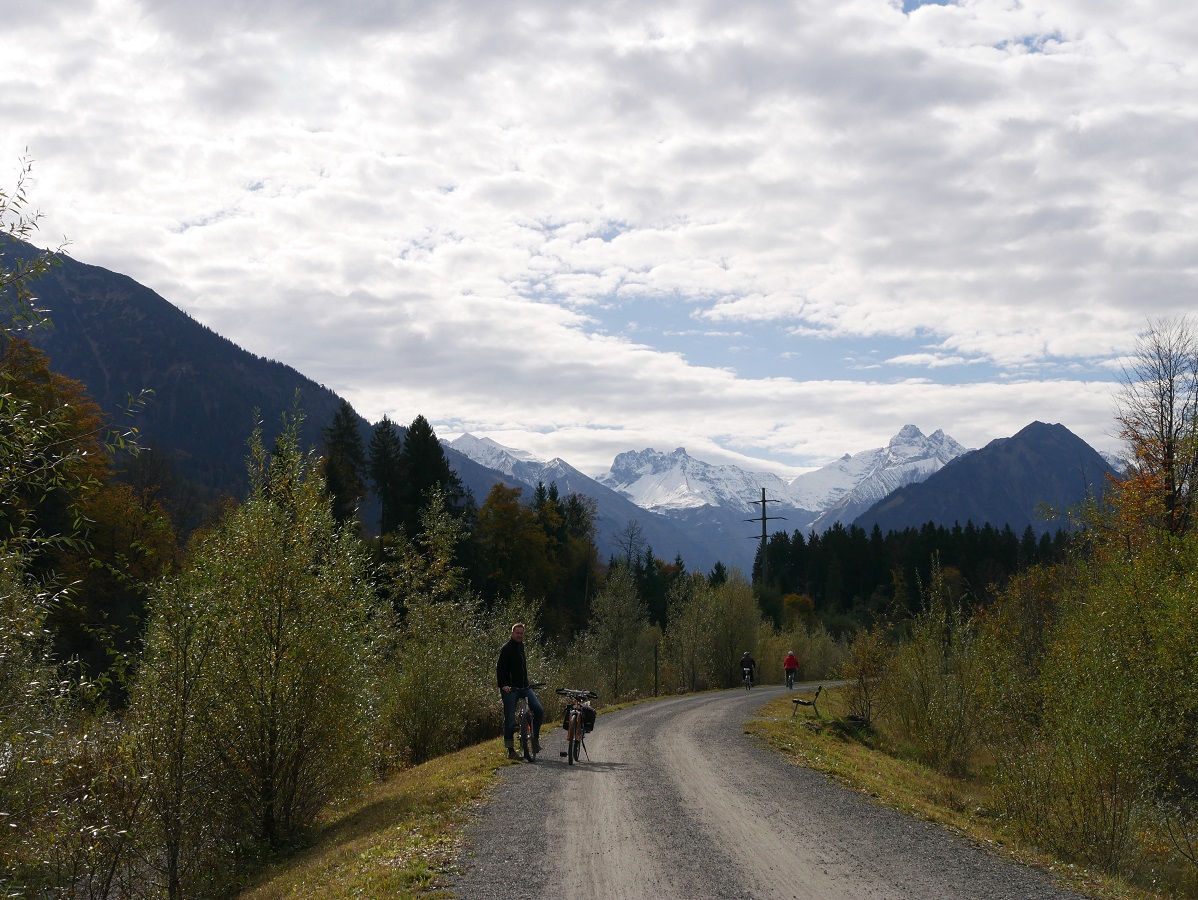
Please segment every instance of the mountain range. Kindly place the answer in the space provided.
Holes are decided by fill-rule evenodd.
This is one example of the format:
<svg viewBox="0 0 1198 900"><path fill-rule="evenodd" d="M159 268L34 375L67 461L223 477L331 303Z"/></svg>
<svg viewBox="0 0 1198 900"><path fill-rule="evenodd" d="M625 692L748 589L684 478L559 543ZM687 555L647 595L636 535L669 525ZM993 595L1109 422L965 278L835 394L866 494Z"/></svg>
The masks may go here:
<svg viewBox="0 0 1198 900"><path fill-rule="evenodd" d="M481 503L495 483L525 487L556 483L560 493L580 492L596 500L599 550L603 557L619 555L620 536L634 520L647 547L664 560L681 557L690 570L707 570L717 562L749 571L757 547L764 504L769 530L822 531L835 525L878 523L884 528L971 521L1048 528L1035 511L1042 502L1065 509L1095 491L1112 467L1063 426L1035 424L972 453L939 429L927 437L913 425L905 426L883 447L846 455L824 467L789 480L772 473L710 464L689 456L682 447L668 454L649 449L619 454L608 471L593 479L559 459L547 460L467 434L445 445L450 464ZM58 372L82 382L108 416L121 416L130 396L149 388L154 393L136 418L143 442L184 477L214 492L237 496L245 489L245 440L258 419L269 441L297 395L306 416L305 438L315 447L342 399L287 365L251 354L189 317L155 292L125 276L66 257L34 289L55 325L30 335ZM0 251L9 256L35 253L29 246L1 238ZM373 425L359 416L359 429L367 442Z"/></svg>
<svg viewBox="0 0 1198 900"><path fill-rule="evenodd" d="M951 521L1010 525L1019 534L1029 527L1038 533L1068 526L1067 513L1082 500L1102 495L1109 480L1119 474L1110 462L1062 425L1033 422L1012 437L997 439L977 451L957 457L927 478L896 489L857 518L854 523L869 530L876 524L884 533L933 521L947 524Z"/></svg>

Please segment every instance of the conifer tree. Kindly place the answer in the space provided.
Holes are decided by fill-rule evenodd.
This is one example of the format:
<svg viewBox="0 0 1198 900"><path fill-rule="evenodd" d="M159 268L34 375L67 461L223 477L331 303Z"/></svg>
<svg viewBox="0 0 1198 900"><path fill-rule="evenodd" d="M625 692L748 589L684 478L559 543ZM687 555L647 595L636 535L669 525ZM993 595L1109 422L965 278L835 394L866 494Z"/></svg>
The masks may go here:
<svg viewBox="0 0 1198 900"><path fill-rule="evenodd" d="M332 500L332 513L337 523L344 523L355 516L360 502L365 498L367 491L364 475L366 471L366 456L358 426L357 416L351 405L343 399L329 426L323 430L324 448L323 472L327 491Z"/></svg>
<svg viewBox="0 0 1198 900"><path fill-rule="evenodd" d="M400 523L401 490L404 480L402 455L403 445L401 437L393 422L386 415L375 427L369 446L368 472L380 507L380 535L385 536L395 531Z"/></svg>
<svg viewBox="0 0 1198 900"><path fill-rule="evenodd" d="M420 518L430 492L437 487L442 491L451 509L461 509L465 494L460 479L450 467L444 451L431 425L423 415L417 415L408 428L401 453L403 481L399 494L399 521L407 534L414 537L420 530Z"/></svg>

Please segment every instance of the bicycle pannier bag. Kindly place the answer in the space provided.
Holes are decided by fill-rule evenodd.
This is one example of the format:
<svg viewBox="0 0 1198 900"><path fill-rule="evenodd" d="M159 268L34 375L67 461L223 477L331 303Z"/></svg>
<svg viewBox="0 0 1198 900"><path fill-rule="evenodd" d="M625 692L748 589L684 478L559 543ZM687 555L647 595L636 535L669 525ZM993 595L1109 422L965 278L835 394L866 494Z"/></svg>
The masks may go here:
<svg viewBox="0 0 1198 900"><path fill-rule="evenodd" d="M582 706L582 713L585 733L593 732L596 719L596 710L588 706Z"/></svg>

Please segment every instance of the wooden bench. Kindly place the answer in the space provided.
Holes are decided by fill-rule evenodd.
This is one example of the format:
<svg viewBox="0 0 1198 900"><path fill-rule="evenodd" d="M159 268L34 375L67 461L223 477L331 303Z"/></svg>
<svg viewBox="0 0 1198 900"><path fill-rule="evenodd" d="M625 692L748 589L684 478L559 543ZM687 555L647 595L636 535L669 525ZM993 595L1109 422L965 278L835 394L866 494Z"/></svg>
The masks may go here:
<svg viewBox="0 0 1198 900"><path fill-rule="evenodd" d="M819 695L822 691L822 684L817 687L813 696L810 700L796 697L793 701L794 705L792 713L792 718L796 714L800 705L812 707L817 717L819 716L817 705Z"/></svg>

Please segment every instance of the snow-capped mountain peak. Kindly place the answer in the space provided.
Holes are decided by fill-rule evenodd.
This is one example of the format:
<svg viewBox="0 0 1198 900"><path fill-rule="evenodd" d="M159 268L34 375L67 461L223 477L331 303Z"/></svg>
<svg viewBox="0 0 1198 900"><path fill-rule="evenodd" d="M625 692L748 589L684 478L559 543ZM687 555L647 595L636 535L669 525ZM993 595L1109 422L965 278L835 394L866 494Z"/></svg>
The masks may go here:
<svg viewBox="0 0 1198 900"><path fill-rule="evenodd" d="M847 525L868 508L900 487L925 480L953 459L969 451L940 429L926 437L915 425L904 425L885 447L862 452L816 472L800 477L791 483L797 494L800 489L831 488L824 497L822 505L808 508L819 508L823 511L813 524L814 529L822 532L837 522ZM803 479L809 480L802 485L797 484ZM842 476L844 480L837 481L836 475ZM809 478L823 475L822 479Z"/></svg>
<svg viewBox="0 0 1198 900"><path fill-rule="evenodd" d="M793 529L823 531L836 522L847 524L863 511L898 488L926 478L967 450L940 429L927 437L915 425L906 425L883 447L843 456L822 468L787 481L773 473L748 471L737 466L712 464L691 457L682 446L668 453L649 448L618 454L609 471L594 479L641 508L673 518L708 515L701 510L712 508L731 518L760 515L761 491L780 505L769 512L779 511ZM506 447L488 438L463 434L448 445L478 463L525 484L558 482L559 489L586 479L561 459L546 463L528 452Z"/></svg>
<svg viewBox="0 0 1198 900"><path fill-rule="evenodd" d="M682 447L667 454L651 449L619 453L609 471L596 480L628 497L641 508L669 514L711 505L746 513L758 512L761 489L784 506L810 514L799 526L804 531L807 525L822 530L836 521L849 522L851 517L899 487L925 479L949 461L967 450L940 429L927 437L914 425L905 425L884 447L846 455L818 470L803 474L788 482L771 473L751 472L729 465L713 465L690 457Z"/></svg>
<svg viewBox="0 0 1198 900"><path fill-rule="evenodd" d="M640 507L657 511L689 509L705 506L727 507L742 511L751 511L753 498L758 497L763 487L777 495L786 491L786 482L774 474L748 472L735 466L710 464L689 456L684 448L680 447L667 454L650 448L640 451L628 451L617 456L608 472L597 477L599 482L625 495Z"/></svg>
<svg viewBox="0 0 1198 900"><path fill-rule="evenodd" d="M543 461L526 451L506 447L488 438L482 438L466 433L449 442L448 446L476 462L489 468L507 475L513 475L519 464L545 465Z"/></svg>

